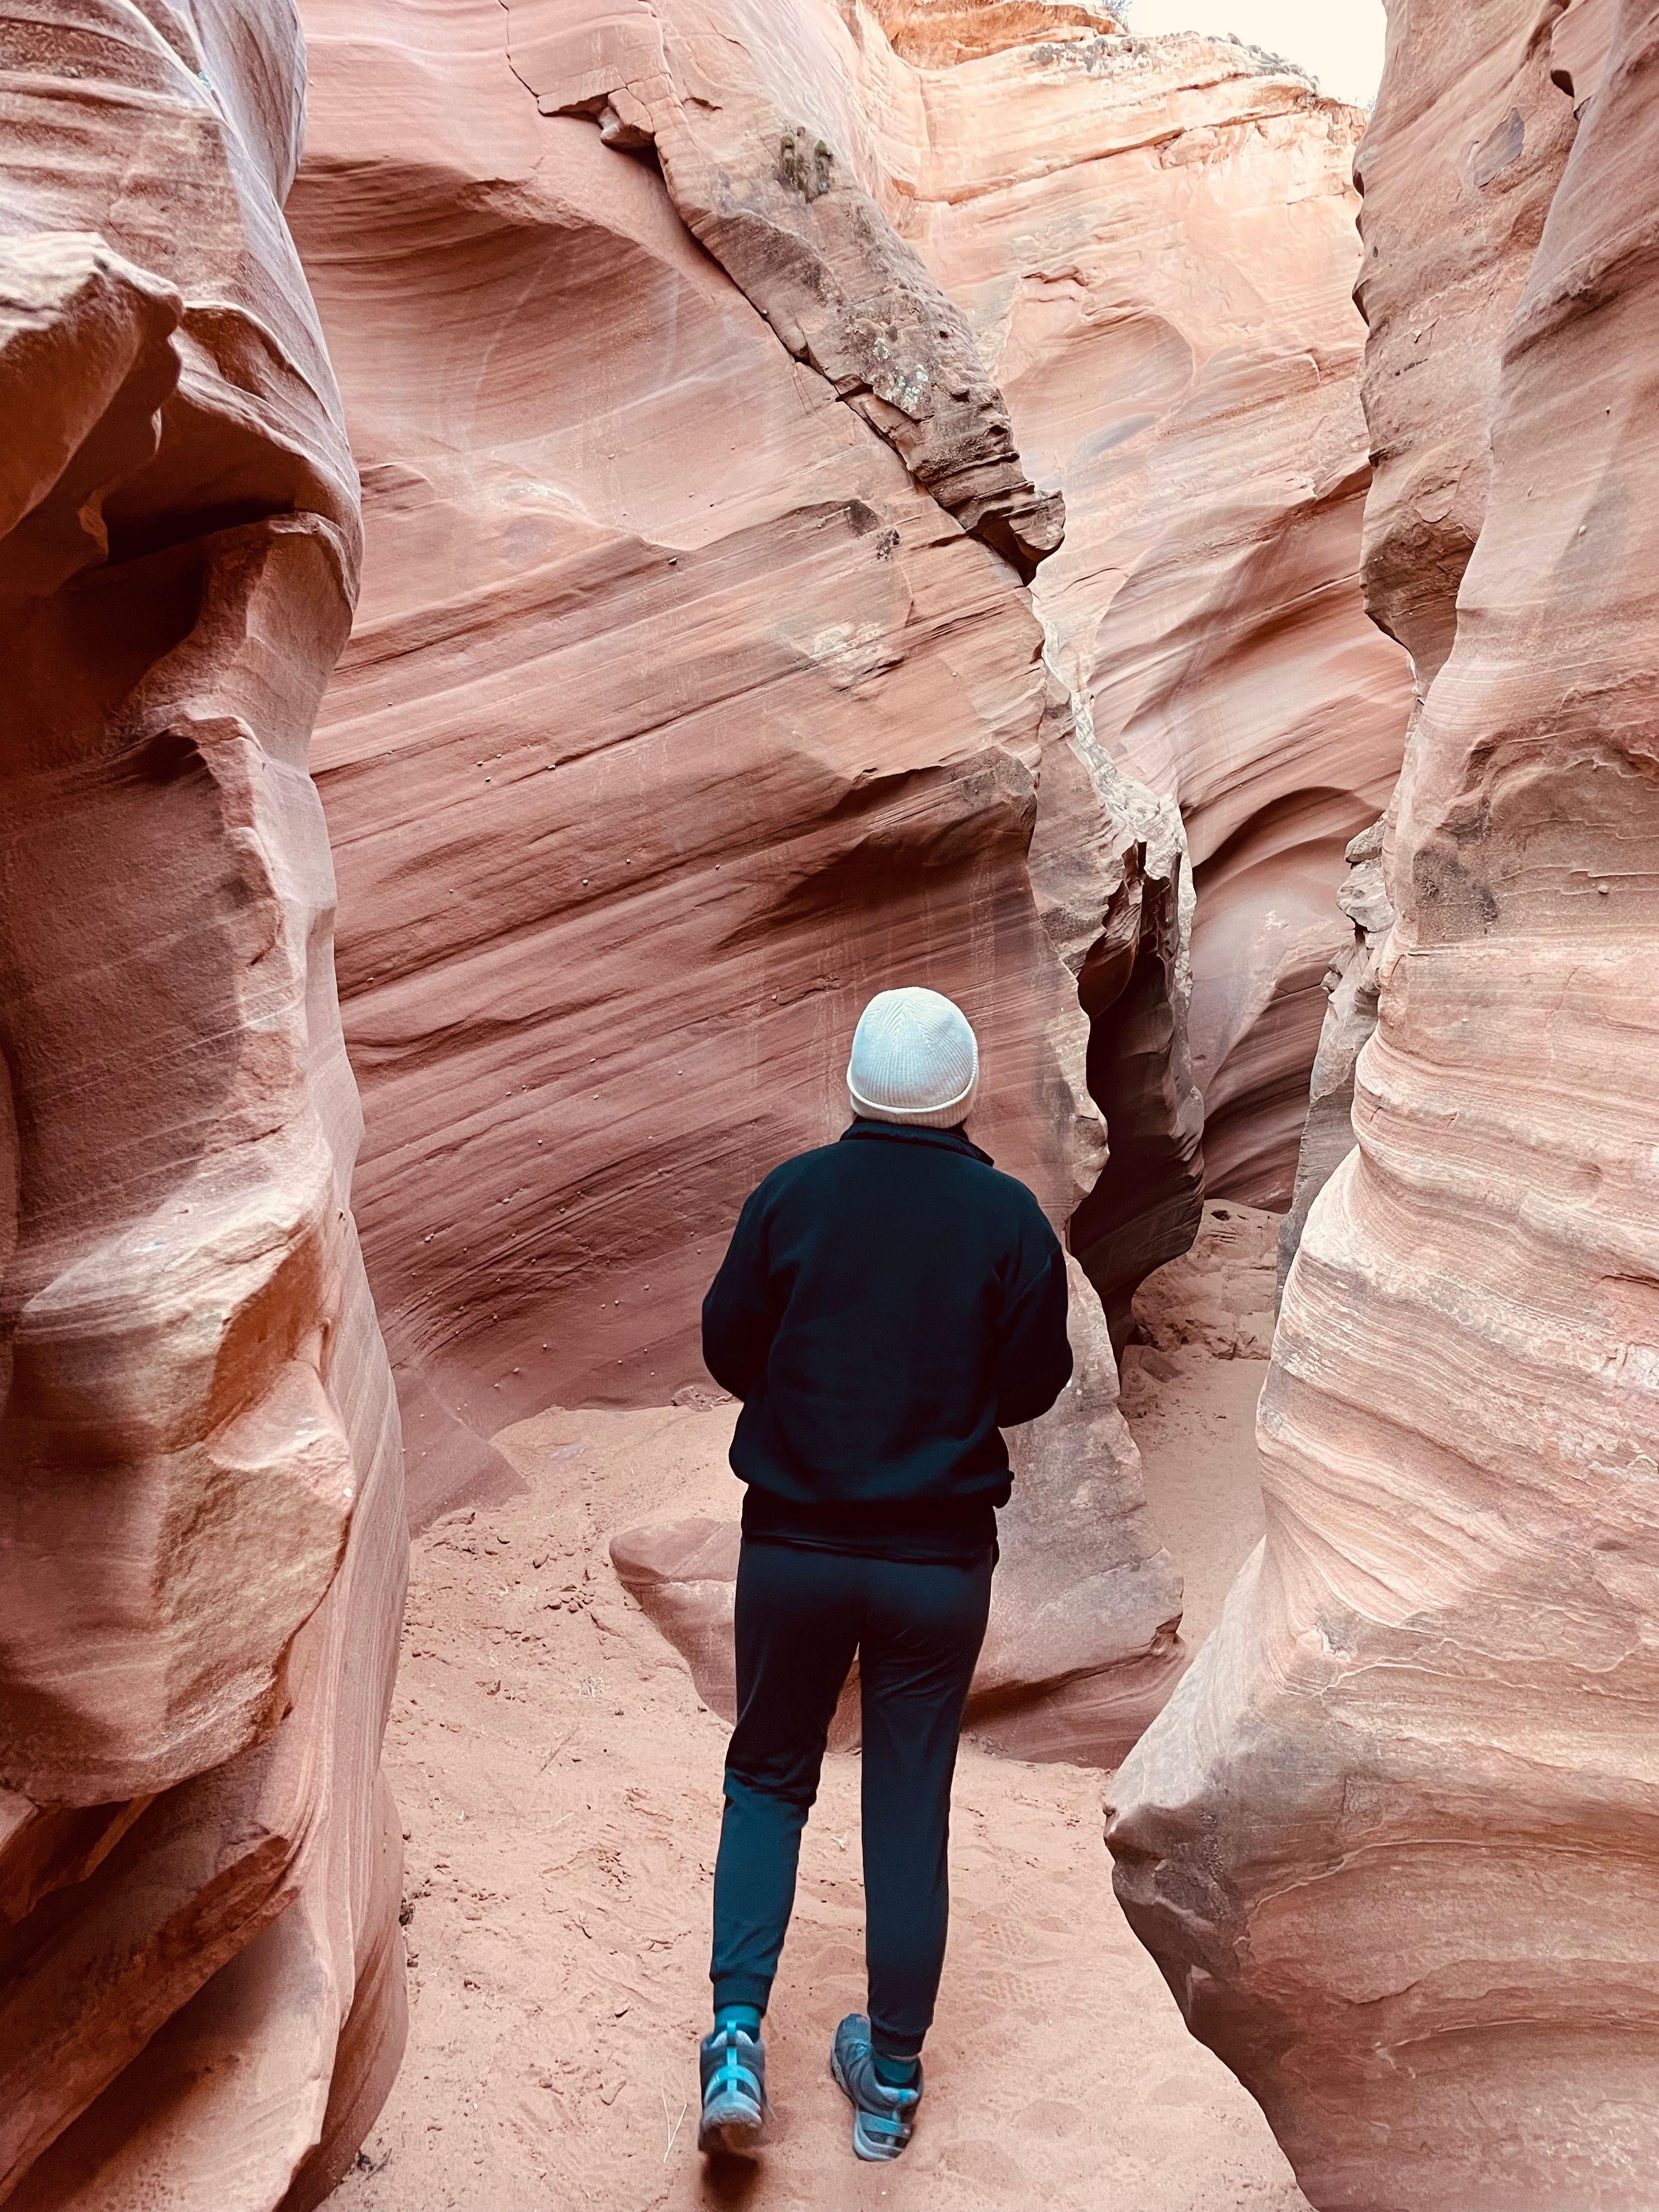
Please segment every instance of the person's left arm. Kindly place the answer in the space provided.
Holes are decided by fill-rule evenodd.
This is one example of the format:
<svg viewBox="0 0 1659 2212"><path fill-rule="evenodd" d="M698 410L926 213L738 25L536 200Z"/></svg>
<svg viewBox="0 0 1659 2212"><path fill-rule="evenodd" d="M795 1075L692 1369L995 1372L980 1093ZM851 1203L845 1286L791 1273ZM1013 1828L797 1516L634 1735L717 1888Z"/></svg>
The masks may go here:
<svg viewBox="0 0 1659 2212"><path fill-rule="evenodd" d="M745 1201L725 1257L703 1303L702 1312L702 1352L706 1367L720 1385L742 1401L750 1397L763 1378L776 1322L772 1308L767 1248L766 1186L763 1184Z"/></svg>
<svg viewBox="0 0 1659 2212"><path fill-rule="evenodd" d="M1015 1426L1038 1418L1052 1407L1072 1375L1073 1362L1067 1328L1068 1286L1064 1253L1050 1225L1033 1207L1035 1218L1021 1239L1021 1271L1003 1316L999 1347L997 1426Z"/></svg>

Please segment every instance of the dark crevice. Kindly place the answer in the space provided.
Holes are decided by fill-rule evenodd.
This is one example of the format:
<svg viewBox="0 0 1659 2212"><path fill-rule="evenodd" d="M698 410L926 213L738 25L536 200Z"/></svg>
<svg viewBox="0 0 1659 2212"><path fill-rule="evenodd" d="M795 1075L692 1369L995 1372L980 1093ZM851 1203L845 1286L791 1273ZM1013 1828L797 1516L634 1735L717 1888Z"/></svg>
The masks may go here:
<svg viewBox="0 0 1659 2212"><path fill-rule="evenodd" d="M1190 1079L1184 1027L1176 1016L1176 981L1170 969L1170 948L1176 939L1176 882L1142 879L1140 929L1126 975L1121 959L1086 961L1079 981L1079 999L1091 1024L1085 1066L1087 1090L1106 1120L1110 1155L1099 1179L1069 1219L1067 1243L1102 1299L1115 1354L1130 1339L1134 1292L1154 1269L1191 1249L1201 1221L1203 1194L1203 1105Z"/></svg>

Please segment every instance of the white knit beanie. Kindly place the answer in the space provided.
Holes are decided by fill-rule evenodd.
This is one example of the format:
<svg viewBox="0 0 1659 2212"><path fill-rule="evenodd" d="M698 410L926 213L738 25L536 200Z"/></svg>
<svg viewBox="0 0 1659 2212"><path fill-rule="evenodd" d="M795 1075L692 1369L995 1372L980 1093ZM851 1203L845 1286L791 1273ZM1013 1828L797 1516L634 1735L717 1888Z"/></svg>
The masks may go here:
<svg viewBox="0 0 1659 2212"><path fill-rule="evenodd" d="M925 988L911 987L880 992L865 1008L855 1030L847 1079L853 1110L860 1116L902 1124L951 1129L964 1121L974 1103L979 1080L978 1051L974 1030L958 1007L948 998Z"/></svg>

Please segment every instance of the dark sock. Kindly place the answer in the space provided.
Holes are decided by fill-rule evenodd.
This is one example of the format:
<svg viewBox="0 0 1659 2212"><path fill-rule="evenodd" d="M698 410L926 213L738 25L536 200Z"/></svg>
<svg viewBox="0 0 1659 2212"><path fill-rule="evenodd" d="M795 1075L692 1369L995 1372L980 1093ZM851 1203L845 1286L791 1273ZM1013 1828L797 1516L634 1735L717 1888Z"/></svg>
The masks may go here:
<svg viewBox="0 0 1659 2212"><path fill-rule="evenodd" d="M883 2085L896 2088L914 2087L920 2070L920 2060L915 2057L902 2058L890 2057L872 2048L872 2057L877 2078Z"/></svg>
<svg viewBox="0 0 1659 2212"><path fill-rule="evenodd" d="M716 2032L729 2028L742 2031L752 2038L758 2036L762 2015L757 2008L742 2004L729 2004L715 2008L714 2027Z"/></svg>

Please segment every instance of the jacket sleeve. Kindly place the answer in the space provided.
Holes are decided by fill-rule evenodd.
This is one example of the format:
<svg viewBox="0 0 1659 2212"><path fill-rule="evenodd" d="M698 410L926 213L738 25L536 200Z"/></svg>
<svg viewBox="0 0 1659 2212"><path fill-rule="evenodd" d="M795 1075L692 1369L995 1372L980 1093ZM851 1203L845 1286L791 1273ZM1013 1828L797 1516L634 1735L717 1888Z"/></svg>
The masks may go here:
<svg viewBox="0 0 1659 2212"><path fill-rule="evenodd" d="M720 1386L743 1401L750 1397L763 1378L776 1322L770 1302L763 1185L745 1201L723 1261L703 1302L702 1312L702 1352L705 1364Z"/></svg>
<svg viewBox="0 0 1659 2212"><path fill-rule="evenodd" d="M1046 1219L1042 1219L1040 1239L1027 1240L1025 1272L1004 1313L999 1350L997 1425L1004 1428L1034 1420L1050 1408L1072 1376L1073 1362L1067 1329L1068 1286L1064 1252Z"/></svg>

